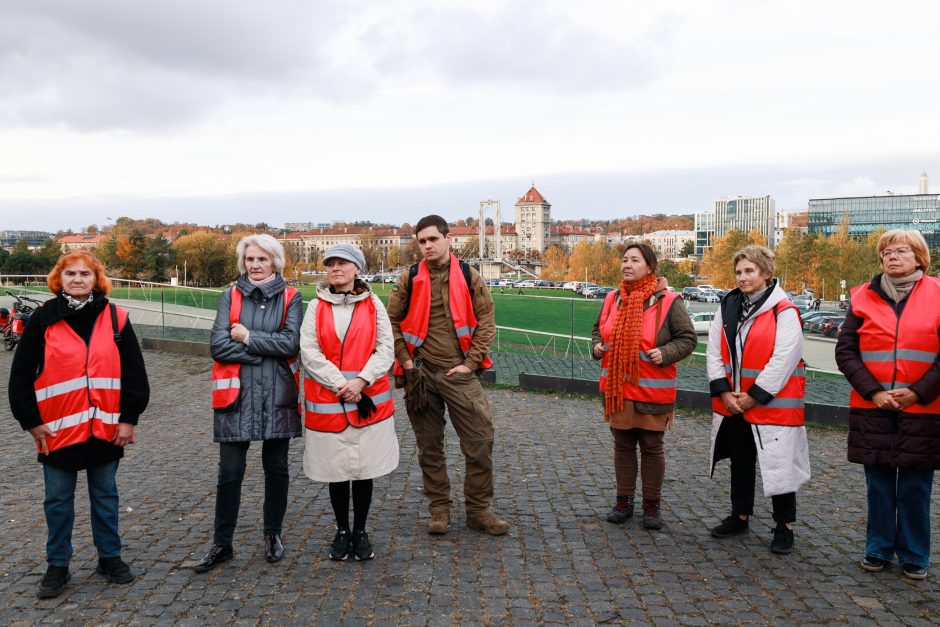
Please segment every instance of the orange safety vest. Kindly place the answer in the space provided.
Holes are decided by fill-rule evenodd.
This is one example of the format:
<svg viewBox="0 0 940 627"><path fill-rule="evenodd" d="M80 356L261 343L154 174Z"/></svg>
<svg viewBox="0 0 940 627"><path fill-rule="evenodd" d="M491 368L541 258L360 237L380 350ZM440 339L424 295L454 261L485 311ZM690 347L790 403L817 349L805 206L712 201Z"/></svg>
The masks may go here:
<svg viewBox="0 0 940 627"><path fill-rule="evenodd" d="M797 307L787 299L783 299L772 308L755 317L747 335L740 361L740 389L745 392L754 384L773 354L777 328L777 317L781 311ZM804 425L805 368L805 362L801 359L785 384L767 405L759 404L744 412L744 418L748 423L790 426ZM727 379L733 390L733 367L726 335L722 331L721 338L721 356ZM731 415L719 397L712 397L712 411L725 416Z"/></svg>
<svg viewBox="0 0 940 627"><path fill-rule="evenodd" d="M237 402L240 388L240 372L241 364L225 362L214 361L212 372L212 409L225 411L233 408ZM234 286L230 291L231 296L230 309L230 326L239 323L243 300L243 294ZM281 328L285 325L289 305L298 290L288 285L283 292L284 306ZM296 389L300 390L299 356L295 356L285 360L291 371L295 381Z"/></svg>
<svg viewBox="0 0 940 627"><path fill-rule="evenodd" d="M940 352L940 339L937 332L940 327L940 280L925 275L914 287L899 317L888 303L865 284L851 289L851 305L853 313L862 320L858 331L860 355L867 368L885 390L904 388L919 380L935 362ZM927 405L917 402L905 409L905 413L940 414L940 397ZM850 408L876 408L875 404L865 399L853 389L850 394Z"/></svg>
<svg viewBox="0 0 940 627"><path fill-rule="evenodd" d="M430 275L426 260L419 262L417 273L412 280L412 287L408 313L400 324L400 329L409 353L413 358L415 350L423 344L428 334L431 298L430 289ZM449 304L459 344L464 356L468 355L477 324L470 291L462 274L457 256L450 252L449 281ZM398 377L405 372L396 359L393 372ZM487 354L480 367L484 369L492 367L492 361Z"/></svg>
<svg viewBox="0 0 940 627"><path fill-rule="evenodd" d="M627 380L623 381L624 398L635 401L660 404L670 404L676 401L676 365L658 366L651 361L646 351L656 347L656 340L659 332L668 317L669 309L677 297L675 293L667 291L657 303L644 311L639 349L639 378L636 384ZM609 293L605 299L600 320L600 331L605 347L609 348L617 310L616 300L619 290ZM606 392L609 356L609 351L604 354L601 363L600 392ZM666 315L661 315L664 309Z"/></svg>
<svg viewBox="0 0 940 627"><path fill-rule="evenodd" d="M375 351L376 339L376 308L371 296L356 303L351 320L342 342L337 335L331 304L321 300L317 301L316 316L317 320L316 329L319 346L325 357L339 369L347 380L356 378ZM377 409L368 418L360 419L356 403L343 402L338 395L309 376L304 378L305 412L305 428L315 431L340 433L348 426L363 427L377 423L393 415L394 407L388 374L384 372L378 379L362 390L362 394L369 395Z"/></svg>
<svg viewBox="0 0 940 627"><path fill-rule="evenodd" d="M88 345L63 319L45 328L44 338L45 342L43 369L33 384L41 420L57 437L46 439L50 453L68 446L82 443L93 437L110 442L115 436L120 414L121 366L115 334L124 328L128 315L127 310L116 306L117 330L113 328L109 304L97 317ZM37 443L37 452L42 450Z"/></svg>

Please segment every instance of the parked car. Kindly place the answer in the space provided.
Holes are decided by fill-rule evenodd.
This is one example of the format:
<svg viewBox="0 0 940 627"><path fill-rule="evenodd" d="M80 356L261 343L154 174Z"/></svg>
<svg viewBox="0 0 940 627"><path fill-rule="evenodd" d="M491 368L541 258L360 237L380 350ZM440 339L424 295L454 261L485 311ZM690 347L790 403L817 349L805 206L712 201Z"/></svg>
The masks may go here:
<svg viewBox="0 0 940 627"><path fill-rule="evenodd" d="M584 295L586 298L601 299L606 298L607 294L611 292L615 291L614 288L602 287L595 287L585 291Z"/></svg>
<svg viewBox="0 0 940 627"><path fill-rule="evenodd" d="M697 295L701 290L696 287L684 287L681 293L682 298L686 300L697 300Z"/></svg>
<svg viewBox="0 0 940 627"><path fill-rule="evenodd" d="M841 300L838 304L838 307L843 310L847 309L847 308L850 303L850 298L846 298Z"/></svg>
<svg viewBox="0 0 940 627"><path fill-rule="evenodd" d="M577 291L583 295L588 289L602 287L598 285L590 282L582 283Z"/></svg>
<svg viewBox="0 0 940 627"><path fill-rule="evenodd" d="M701 302L712 303L716 303L720 302L720 297L717 290L700 290L697 300Z"/></svg>
<svg viewBox="0 0 940 627"><path fill-rule="evenodd" d="M514 283L515 282L511 279L505 278L499 280L498 285L498 286L503 287L512 287Z"/></svg>
<svg viewBox="0 0 940 627"><path fill-rule="evenodd" d="M707 334L716 315L714 312L701 312L690 315L696 334Z"/></svg>
<svg viewBox="0 0 940 627"><path fill-rule="evenodd" d="M818 332L829 337L835 337L838 331L840 325L844 322L845 318L844 316L840 317L832 317L824 319L818 326Z"/></svg>
<svg viewBox="0 0 940 627"><path fill-rule="evenodd" d="M563 284L563 288L567 290L576 291L578 291L579 283L575 281L570 281Z"/></svg>
<svg viewBox="0 0 940 627"><path fill-rule="evenodd" d="M717 290L720 289L713 285L707 284L704 284L696 286L701 290Z"/></svg>
<svg viewBox="0 0 940 627"><path fill-rule="evenodd" d="M522 280L516 283L514 287L527 288L537 287L537 281L532 279L525 279L527 280Z"/></svg>
<svg viewBox="0 0 940 627"><path fill-rule="evenodd" d="M832 311L811 311L801 315L804 330L809 330L809 324L814 321L817 325L824 318L833 316L836 313Z"/></svg>

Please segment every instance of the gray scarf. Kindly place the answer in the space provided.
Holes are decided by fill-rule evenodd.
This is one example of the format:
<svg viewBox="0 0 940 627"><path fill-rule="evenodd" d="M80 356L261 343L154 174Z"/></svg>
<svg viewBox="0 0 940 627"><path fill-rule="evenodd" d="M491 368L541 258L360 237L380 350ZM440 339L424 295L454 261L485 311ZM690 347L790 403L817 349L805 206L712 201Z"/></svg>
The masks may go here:
<svg viewBox="0 0 940 627"><path fill-rule="evenodd" d="M895 303L899 303L909 295L915 285L923 276L923 271L919 269L908 275L901 277L891 277L886 273L882 274L880 281L880 285L885 295Z"/></svg>

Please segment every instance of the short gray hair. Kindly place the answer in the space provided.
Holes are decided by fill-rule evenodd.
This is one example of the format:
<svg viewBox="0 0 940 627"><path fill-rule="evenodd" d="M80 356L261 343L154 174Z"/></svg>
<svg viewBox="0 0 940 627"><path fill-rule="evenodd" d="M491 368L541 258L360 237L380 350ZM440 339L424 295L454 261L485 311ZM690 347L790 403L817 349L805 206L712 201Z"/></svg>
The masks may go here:
<svg viewBox="0 0 940 627"><path fill-rule="evenodd" d="M240 239L236 247L237 261L237 267L240 274L245 274L247 270L245 263L245 252L248 246L253 245L263 250L270 255L274 263L275 271L279 273L283 271L285 263L285 256L283 246L273 236L266 234L251 234Z"/></svg>

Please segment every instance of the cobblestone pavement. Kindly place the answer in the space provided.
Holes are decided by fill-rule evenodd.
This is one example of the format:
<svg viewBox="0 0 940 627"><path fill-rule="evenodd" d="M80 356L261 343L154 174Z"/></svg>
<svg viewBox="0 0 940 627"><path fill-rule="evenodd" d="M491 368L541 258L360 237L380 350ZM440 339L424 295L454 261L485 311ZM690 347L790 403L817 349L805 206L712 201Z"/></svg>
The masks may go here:
<svg viewBox="0 0 940 627"><path fill-rule="evenodd" d="M863 470L845 461L845 431L811 429L814 480L798 495L797 550L788 557L769 553L771 527L769 500L759 497L750 535L718 541L706 531L728 512L728 464L709 477L706 462L709 419L682 414L668 435L662 531L645 531L635 519L620 527L603 521L614 493L610 434L599 416L599 402L501 390L490 391L498 432L495 452L497 508L514 525L507 536L493 539L463 526L462 468L455 434L449 430L447 448L455 490L454 523L446 537L429 537L424 530L427 520L413 438L402 411L396 417L402 449L400 469L377 482L369 527L378 557L369 563L331 562L326 554L334 530L326 487L306 480L301 471L302 440L291 444L291 494L285 525L286 558L276 565L264 562L260 528L263 482L258 445L250 451L234 560L205 575L190 570L209 544L213 517L217 448L212 442L208 395L209 368L203 359L146 351L155 396L137 431L137 437L119 471L124 557L140 577L130 586L108 585L95 573L84 478L80 479L74 540L73 580L58 599L38 600L34 592L45 567L41 474L26 436L6 411L0 424L2 493L0 544L0 623L133 624L445 624L622 623L634 621L657 624L798 623L935 624L940 607L940 570L921 583L903 579L896 565L877 575L860 569L865 523ZM7 381L10 355L0 356L0 380ZM938 495L934 495L933 531L940 530Z"/></svg>

